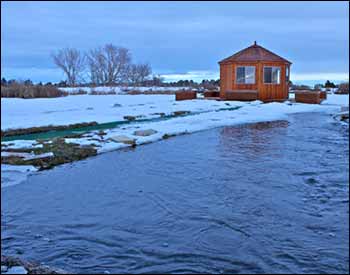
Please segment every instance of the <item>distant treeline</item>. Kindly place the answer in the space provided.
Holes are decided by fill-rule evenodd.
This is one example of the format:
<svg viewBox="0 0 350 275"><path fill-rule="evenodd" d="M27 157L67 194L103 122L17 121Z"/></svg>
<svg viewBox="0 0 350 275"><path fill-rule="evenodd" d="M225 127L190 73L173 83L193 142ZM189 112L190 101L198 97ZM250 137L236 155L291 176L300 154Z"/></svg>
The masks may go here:
<svg viewBox="0 0 350 275"><path fill-rule="evenodd" d="M35 84L29 79L24 81L16 80L7 80L3 77L1 80L1 97L35 98L59 97L68 95L68 93L59 89L61 87L70 87L66 81L62 81L58 83L54 83L48 82L44 84L42 83ZM192 80L181 80L174 82L165 83L157 78L153 78L140 83L145 87L150 87L154 86L163 87L187 87L199 90L214 90L219 88L219 80L204 80L199 83L195 82ZM296 85L291 82L291 90L318 90L321 88L338 88L337 93L344 94L349 94L349 83L347 82L336 85L329 81L324 84L317 84L312 87L305 85ZM82 87L95 87L93 84L82 84ZM135 91L134 87L129 87Z"/></svg>
<svg viewBox="0 0 350 275"><path fill-rule="evenodd" d="M147 87L157 86L160 87L190 87L200 89L200 88L209 89L217 89L220 85L220 79L213 80L205 79L200 82L196 82L192 80L180 80L172 82L164 82L164 79L162 77L153 75L153 76L140 82L138 86ZM309 89L313 89L317 90L323 88L338 88L349 82L345 82L340 84L335 84L328 80L323 84L316 84L312 86L300 84L293 84L290 80L290 84L291 89L296 90ZM9 80L2 78L1 81L1 86L9 86L15 84L21 84L29 86L30 85L34 85L30 79L24 80L17 80L13 79ZM56 83L48 82L44 83L40 82L36 85L43 86L69 87L73 87L66 81L61 81ZM84 87L95 87L99 85L92 83L81 82L76 84L75 86ZM111 84L107 84L102 86L116 86L118 85L113 83ZM120 85L127 87L129 85L126 83ZM131 83L129 83L130 86L135 86Z"/></svg>
<svg viewBox="0 0 350 275"><path fill-rule="evenodd" d="M332 82L328 80L323 84L319 83L312 86L302 84L298 85L299 84L292 84L294 83L290 82L291 85L290 86L292 90L310 90L315 89L313 90L318 90L322 88L338 88L345 83L337 84L335 84Z"/></svg>
<svg viewBox="0 0 350 275"><path fill-rule="evenodd" d="M30 79L26 80L13 80L15 79L7 80L3 77L1 80L1 97L14 98L45 98L67 96L68 93L59 89L59 88L64 87L72 87L65 81L63 81L56 83L49 82L45 83L39 82L41 83L34 84ZM175 82L165 83L160 79L156 77L151 78L153 79L146 80L139 84L145 87L150 87L154 86L163 87L188 87L199 90L216 89L219 87L219 80L204 80L200 83L197 83L192 80L180 80ZM92 84L81 83L80 87L96 87L96 85ZM135 89L135 87L128 87L132 89ZM111 86L115 86L115 84L111 84ZM127 85L122 87L127 88Z"/></svg>
<svg viewBox="0 0 350 275"><path fill-rule="evenodd" d="M203 88L204 89L216 89L219 87L220 83L219 79L215 80L214 79L210 80L203 80L200 82L196 82L192 80L180 80L173 82L164 82L163 78L158 76L153 76L152 78L141 81L138 86L147 87L157 86L160 87L189 87L199 89ZM27 86L33 86L34 84L30 79L24 80L14 80L16 79L7 80L3 77L1 80L1 86L9 86L21 84ZM71 87L67 81L62 81L55 83L50 82L44 83L40 82L35 85L44 86L67 87ZM77 83L76 86L83 87L95 87L99 85L92 83ZM109 85L103 85L106 86L115 86L118 84L111 84ZM125 84L125 83L121 86L125 86L129 85L133 86L135 85L129 84Z"/></svg>

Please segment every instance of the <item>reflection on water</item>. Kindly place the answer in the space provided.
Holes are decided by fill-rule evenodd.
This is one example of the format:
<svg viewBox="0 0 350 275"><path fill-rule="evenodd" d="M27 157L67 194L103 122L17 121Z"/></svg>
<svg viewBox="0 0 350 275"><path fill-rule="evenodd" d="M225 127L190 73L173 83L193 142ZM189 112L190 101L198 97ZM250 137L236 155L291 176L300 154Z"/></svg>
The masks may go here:
<svg viewBox="0 0 350 275"><path fill-rule="evenodd" d="M229 152L228 153L232 152L233 147L240 148L249 154L249 156L256 157L260 154L267 153L271 152L275 143L279 143L279 136L287 134L288 121L275 121L271 122L265 122L247 125L242 125L234 127L224 127L220 132L220 149L224 152L222 153Z"/></svg>
<svg viewBox="0 0 350 275"><path fill-rule="evenodd" d="M329 116L318 114L299 114L291 117L290 123L283 121L253 125L222 128L174 138L122 152L113 152L72 164L65 165L30 177L26 183L2 189L2 253L13 254L76 272L100 273L106 271L117 273L269 273L349 273L349 202L348 198L349 192L349 135L339 125L333 123Z"/></svg>

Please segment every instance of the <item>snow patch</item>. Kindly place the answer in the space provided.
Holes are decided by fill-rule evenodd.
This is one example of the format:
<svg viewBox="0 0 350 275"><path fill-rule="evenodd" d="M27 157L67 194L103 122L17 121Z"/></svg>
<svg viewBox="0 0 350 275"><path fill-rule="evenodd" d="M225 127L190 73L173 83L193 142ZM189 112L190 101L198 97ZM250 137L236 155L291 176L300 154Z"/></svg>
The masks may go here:
<svg viewBox="0 0 350 275"><path fill-rule="evenodd" d="M16 149L20 149L37 148L42 148L43 146L43 144L40 144L38 143L34 140L13 140L15 141L2 142L1 144L7 148Z"/></svg>
<svg viewBox="0 0 350 275"><path fill-rule="evenodd" d="M100 96L79 95L73 96L54 98L37 98L28 100L17 98L1 98L1 115L2 117L1 130L46 126L53 125L64 125L95 121L99 123L104 123L124 120L124 116L132 116L136 117L141 116L145 119L156 117L156 114L170 115L177 111L188 110L192 112L213 111L228 107L241 106L248 105L252 103L242 102L232 102L205 100L200 99L194 100L179 101L175 102L175 95L110 95ZM86 110L90 107L93 109Z"/></svg>
<svg viewBox="0 0 350 275"><path fill-rule="evenodd" d="M26 180L28 176L37 170L38 169L33 166L27 165L13 165L1 164L1 188L11 186L22 183Z"/></svg>
<svg viewBox="0 0 350 275"><path fill-rule="evenodd" d="M325 105L332 105L345 106L349 106L349 95L327 95L327 99L321 102L323 103L320 104Z"/></svg>

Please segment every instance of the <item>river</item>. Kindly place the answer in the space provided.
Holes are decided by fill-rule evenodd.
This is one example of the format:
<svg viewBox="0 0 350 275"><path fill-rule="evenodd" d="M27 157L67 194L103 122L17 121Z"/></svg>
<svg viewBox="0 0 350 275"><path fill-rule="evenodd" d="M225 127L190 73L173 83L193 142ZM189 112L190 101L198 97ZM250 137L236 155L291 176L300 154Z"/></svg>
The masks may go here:
<svg viewBox="0 0 350 275"><path fill-rule="evenodd" d="M176 137L131 149L115 151L32 175L23 184L2 188L2 213L1 224L2 254L17 256L80 273L99 273L107 271L113 273L340 273L349 273L349 129L335 122L329 115L314 113L291 115L289 120L221 128Z"/></svg>

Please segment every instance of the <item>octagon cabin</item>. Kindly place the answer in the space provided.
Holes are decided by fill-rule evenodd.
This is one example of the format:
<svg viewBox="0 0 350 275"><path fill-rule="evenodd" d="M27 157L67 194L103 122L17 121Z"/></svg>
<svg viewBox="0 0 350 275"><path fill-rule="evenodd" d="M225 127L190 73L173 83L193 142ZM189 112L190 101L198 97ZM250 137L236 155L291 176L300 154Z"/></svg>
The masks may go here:
<svg viewBox="0 0 350 275"><path fill-rule="evenodd" d="M288 99L289 84L290 68L291 62L264 48L255 42L251 46L240 51L229 57L224 59L219 62L220 68L220 99L232 99L241 100L248 99L258 99L265 102L274 101L283 101Z"/></svg>

